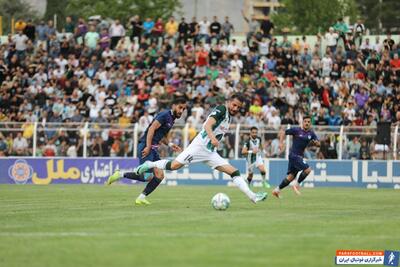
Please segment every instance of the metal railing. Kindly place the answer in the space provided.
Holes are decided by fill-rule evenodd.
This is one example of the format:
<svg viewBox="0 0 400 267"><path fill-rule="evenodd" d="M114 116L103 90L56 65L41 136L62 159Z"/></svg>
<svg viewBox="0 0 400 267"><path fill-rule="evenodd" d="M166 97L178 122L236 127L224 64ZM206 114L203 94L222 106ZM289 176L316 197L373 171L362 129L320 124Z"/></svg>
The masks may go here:
<svg viewBox="0 0 400 267"><path fill-rule="evenodd" d="M138 157L137 147L145 127L138 124L119 124L84 122L80 123L57 123L49 122L45 123L37 122L28 123L10 122L0 122L0 156L28 156L33 157L44 156L63 157L75 155L79 157L109 156L122 157ZM308 148L305 154L306 158L327 158L336 159L363 158L358 148L363 145L359 142L364 140L368 148L365 152L371 154L366 156L373 159L399 159L398 143L400 139L398 125L391 126L391 144L387 146L377 144L375 140L377 128L372 126L345 126L314 126L314 130L321 141L322 145L319 149ZM290 136L286 136L281 143L281 135L284 135L284 130L294 126L282 125L278 130L264 126L259 126L259 135L262 139L264 144L264 157L273 158L288 158L290 148L292 140ZM250 125L233 124L220 144L218 150L225 158L237 159L242 157L241 149L250 132ZM190 142L201 129L201 125L194 125L188 123L175 125L171 130L169 136L170 140L185 149ZM160 155L164 157L171 157L177 155L166 146L160 146Z"/></svg>

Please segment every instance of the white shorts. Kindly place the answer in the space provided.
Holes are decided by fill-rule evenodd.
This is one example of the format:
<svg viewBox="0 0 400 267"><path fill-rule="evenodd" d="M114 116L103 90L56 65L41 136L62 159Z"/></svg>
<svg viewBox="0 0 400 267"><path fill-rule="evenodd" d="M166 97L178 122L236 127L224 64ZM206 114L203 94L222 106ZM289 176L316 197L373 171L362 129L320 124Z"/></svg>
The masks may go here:
<svg viewBox="0 0 400 267"><path fill-rule="evenodd" d="M197 143L193 141L184 151L179 154L175 160L182 164L187 165L191 163L202 162L214 169L220 166L229 165L228 161L220 156L216 151L213 152L209 150L202 144Z"/></svg>
<svg viewBox="0 0 400 267"><path fill-rule="evenodd" d="M247 168L249 173L253 173L254 168L258 167L264 164L262 157L258 155L256 158L256 159L253 163L247 162L248 166L248 168Z"/></svg>

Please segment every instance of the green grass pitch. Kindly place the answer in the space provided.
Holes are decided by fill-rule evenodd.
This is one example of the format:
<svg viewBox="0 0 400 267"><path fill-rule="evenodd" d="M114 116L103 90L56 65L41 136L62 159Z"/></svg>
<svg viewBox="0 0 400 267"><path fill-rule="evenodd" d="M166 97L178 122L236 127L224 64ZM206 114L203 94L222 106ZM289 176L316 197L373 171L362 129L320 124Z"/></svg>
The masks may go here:
<svg viewBox="0 0 400 267"><path fill-rule="evenodd" d="M360 189L326 188L303 189L303 196L297 197L291 189L283 191L284 199L278 200L270 195L267 201L255 205L249 202L237 188L209 186L205 187L196 186L161 187L148 199L152 201L151 207L133 206L134 199L143 186L52 185L48 186L12 185L0 185L0 267L87 266L124 266L135 267L158 266L166 267L211 266L334 266L335 250L342 249L400 250L400 191L385 189L374 190ZM209 201L216 192L225 192L231 197L231 207L226 211L214 211Z"/></svg>

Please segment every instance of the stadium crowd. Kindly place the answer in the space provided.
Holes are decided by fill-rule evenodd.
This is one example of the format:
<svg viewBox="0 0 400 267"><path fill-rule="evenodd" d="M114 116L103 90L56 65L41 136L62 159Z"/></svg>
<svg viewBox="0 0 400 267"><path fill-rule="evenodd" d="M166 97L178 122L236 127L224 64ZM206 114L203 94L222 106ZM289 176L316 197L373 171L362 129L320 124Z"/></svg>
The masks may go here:
<svg viewBox="0 0 400 267"><path fill-rule="evenodd" d="M285 154L278 137L282 134L281 125L298 124L304 114L310 114L315 126L376 126L378 121L400 122L400 70L399 47L388 33L384 40L364 38L365 29L360 20L351 28L341 19L325 33L316 35L317 41L312 47L305 36L291 42L285 35L280 42L273 34L274 25L268 18L260 23L252 18L243 17L250 27L245 39L240 42L232 38L235 29L227 16L221 23L215 15L210 22L206 16L199 21L194 18L188 22L184 17L178 22L173 16L167 20L134 16L125 26L118 20L110 22L96 18L86 21L82 18L75 22L68 16L61 32L54 27L53 21L35 23L21 20L15 24L16 35L10 35L0 48L0 122L2 127L12 127L5 122L20 122L24 131L3 131L0 135L0 156L32 154L33 121L39 122L36 154L46 156L74 156L83 154L83 124L87 122L98 131L91 132L88 142L88 156L125 156L133 154L132 132L122 132L134 123L139 123L139 131L143 131L158 111L167 107L175 94L188 98L187 121L189 125L189 135L192 139L206 116L216 104L224 102L226 97L234 92L240 92L246 95L249 102L240 115L234 118L234 122L279 132L265 134L265 152L267 157L278 157ZM344 158L374 158L374 138L355 135L344 144ZM316 151L308 150L307 158L337 158L338 142L336 134L326 134L320 149ZM232 156L234 135L228 135L220 149L225 156ZM56 126L49 130L51 123L72 122L69 131ZM182 131L174 131L172 137L177 144L182 144ZM113 129L104 129L104 123L114 123Z"/></svg>

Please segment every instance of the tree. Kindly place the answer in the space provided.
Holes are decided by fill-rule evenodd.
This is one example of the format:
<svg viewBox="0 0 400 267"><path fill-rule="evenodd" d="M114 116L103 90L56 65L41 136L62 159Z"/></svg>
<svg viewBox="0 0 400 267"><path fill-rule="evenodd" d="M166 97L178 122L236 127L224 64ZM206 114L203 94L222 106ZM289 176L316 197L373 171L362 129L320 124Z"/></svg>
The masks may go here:
<svg viewBox="0 0 400 267"><path fill-rule="evenodd" d="M357 0L357 4L359 5L362 17L365 21L364 23L367 28L371 30L371 32L380 34L383 30L395 32L400 32L400 13L397 11L400 10L400 2L397 0Z"/></svg>
<svg viewBox="0 0 400 267"><path fill-rule="evenodd" d="M156 18L160 17L164 19L169 17L182 6L181 5L180 0L109 0L105 1L89 0L69 0L67 7L67 14L72 14L86 18L93 15L100 15L106 18L119 19L123 22L127 22L132 15L140 15L142 18L147 17Z"/></svg>
<svg viewBox="0 0 400 267"><path fill-rule="evenodd" d="M358 13L355 0L283 0L284 8L277 14L273 14L273 20L279 30L285 27L292 29L292 32L302 34L315 34L321 31L327 30L330 26L334 24L338 18L349 16L353 23Z"/></svg>
<svg viewBox="0 0 400 267"><path fill-rule="evenodd" d="M14 18L16 22L18 19L22 19L27 20L27 18L33 19L33 20L37 18L37 15L35 11L33 11L30 5L21 0L12 0L14 1L6 0L0 0L0 8L3 18L3 26L4 34L11 32L11 19Z"/></svg>
<svg viewBox="0 0 400 267"><path fill-rule="evenodd" d="M67 6L67 0L47 0L46 13L45 11L44 18L46 20L53 20L55 13L57 16L57 29L61 29L64 24L66 15L65 10Z"/></svg>

